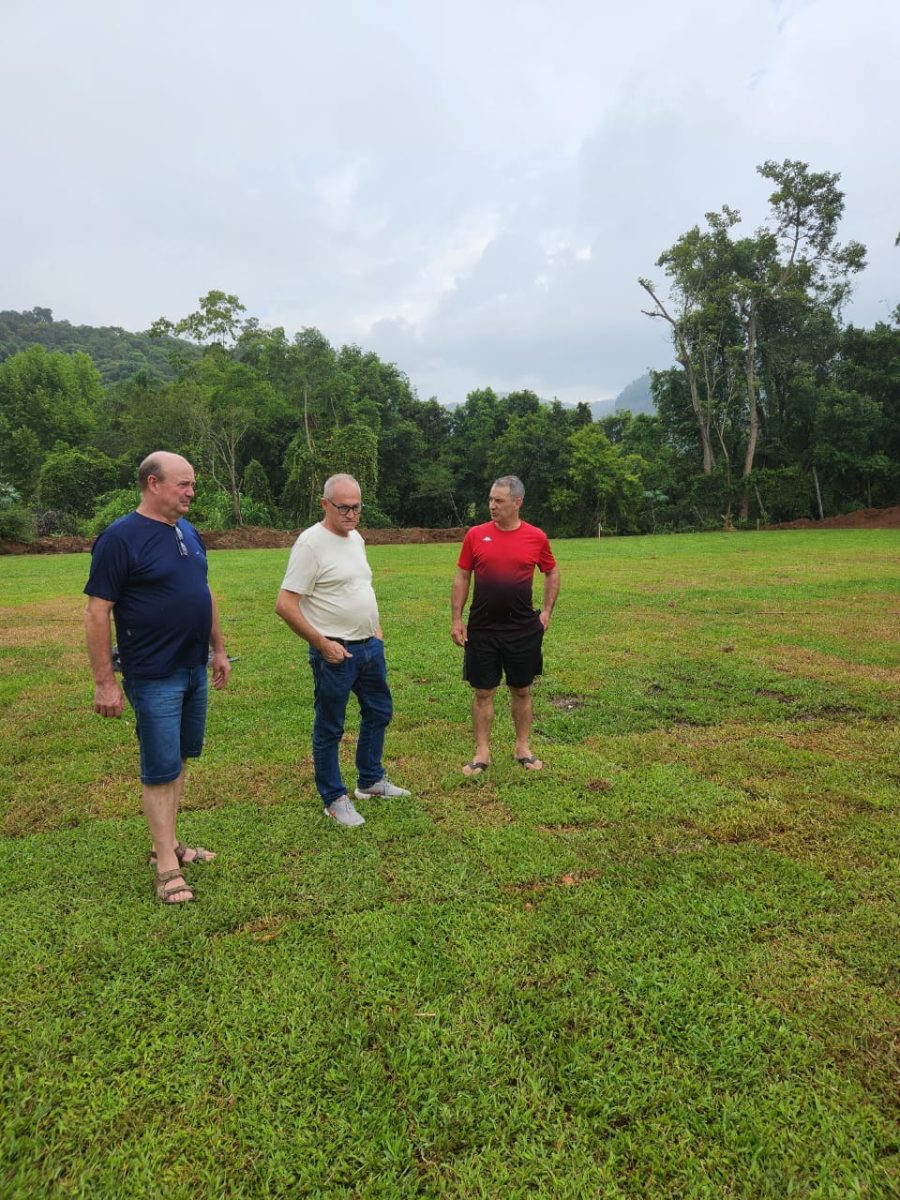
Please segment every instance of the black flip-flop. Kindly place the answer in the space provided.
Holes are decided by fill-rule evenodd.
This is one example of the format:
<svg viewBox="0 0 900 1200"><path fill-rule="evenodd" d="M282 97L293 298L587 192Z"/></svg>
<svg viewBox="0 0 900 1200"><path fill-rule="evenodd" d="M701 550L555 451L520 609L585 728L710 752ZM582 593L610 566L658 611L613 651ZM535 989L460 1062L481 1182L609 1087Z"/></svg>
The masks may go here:
<svg viewBox="0 0 900 1200"><path fill-rule="evenodd" d="M489 769L489 764L479 760L473 760L465 765L468 769L468 773L464 767L463 773L466 778L477 778L482 774Z"/></svg>
<svg viewBox="0 0 900 1200"><path fill-rule="evenodd" d="M529 755L531 756L516 757L516 760L523 769L530 770L543 770L543 761L536 755ZM534 767L530 765L541 761L541 767Z"/></svg>

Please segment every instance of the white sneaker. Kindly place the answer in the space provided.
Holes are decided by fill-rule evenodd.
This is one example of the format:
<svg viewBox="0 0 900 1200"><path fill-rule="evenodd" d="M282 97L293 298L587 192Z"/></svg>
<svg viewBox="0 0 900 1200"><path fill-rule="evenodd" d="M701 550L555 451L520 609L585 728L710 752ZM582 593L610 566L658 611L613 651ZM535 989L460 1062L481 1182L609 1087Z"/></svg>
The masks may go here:
<svg viewBox="0 0 900 1200"><path fill-rule="evenodd" d="M410 791L395 785L385 776L378 782L365 789L355 788L355 798L360 799L365 799L373 797L394 798L407 797L411 795Z"/></svg>
<svg viewBox="0 0 900 1200"><path fill-rule="evenodd" d="M323 813L343 825L349 827L357 827L365 824L365 819L361 816L347 796L343 795L329 805L324 806Z"/></svg>

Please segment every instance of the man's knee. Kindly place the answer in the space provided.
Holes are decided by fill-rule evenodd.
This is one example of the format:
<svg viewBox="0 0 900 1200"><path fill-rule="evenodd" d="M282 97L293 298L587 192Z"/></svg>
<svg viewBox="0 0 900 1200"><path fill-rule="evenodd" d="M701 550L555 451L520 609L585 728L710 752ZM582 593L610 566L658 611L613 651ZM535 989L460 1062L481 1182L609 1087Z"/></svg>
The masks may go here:
<svg viewBox="0 0 900 1200"><path fill-rule="evenodd" d="M476 688L474 691L475 702L484 704L492 701L497 689L495 688L486 689Z"/></svg>
<svg viewBox="0 0 900 1200"><path fill-rule="evenodd" d="M385 696L361 705L361 715L363 719L375 725L386 726L391 722L393 714L393 704L390 696Z"/></svg>
<svg viewBox="0 0 900 1200"><path fill-rule="evenodd" d="M531 692L531 684L523 687L517 687L509 686L509 691L512 696L520 699L524 699L530 696Z"/></svg>
<svg viewBox="0 0 900 1200"><path fill-rule="evenodd" d="M345 721L344 714L335 712L327 707L316 707L313 730L314 736L322 740L331 740L338 741L343 737Z"/></svg>

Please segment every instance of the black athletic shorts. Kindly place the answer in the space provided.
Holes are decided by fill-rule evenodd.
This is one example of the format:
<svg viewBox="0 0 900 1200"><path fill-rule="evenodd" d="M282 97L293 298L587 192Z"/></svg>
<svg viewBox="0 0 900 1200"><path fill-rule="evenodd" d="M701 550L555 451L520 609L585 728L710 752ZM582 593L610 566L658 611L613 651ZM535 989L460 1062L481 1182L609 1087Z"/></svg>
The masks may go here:
<svg viewBox="0 0 900 1200"><path fill-rule="evenodd" d="M542 674L543 664L542 651L543 627L538 626L537 631L529 630L525 634L469 631L464 653L463 678L474 688L484 690L496 688L501 683L501 675L505 673L507 686L518 688L530 686L535 677Z"/></svg>

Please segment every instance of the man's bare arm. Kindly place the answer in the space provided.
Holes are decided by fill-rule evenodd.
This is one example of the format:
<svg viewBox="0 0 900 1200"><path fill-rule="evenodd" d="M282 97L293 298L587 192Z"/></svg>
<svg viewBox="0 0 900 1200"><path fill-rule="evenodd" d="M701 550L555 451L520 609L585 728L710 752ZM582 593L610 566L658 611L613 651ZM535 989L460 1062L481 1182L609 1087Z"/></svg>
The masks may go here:
<svg viewBox="0 0 900 1200"><path fill-rule="evenodd" d="M110 618L114 602L90 595L85 612L85 632L87 649L95 685L93 711L108 717L121 717L124 707L124 697L113 670L110 631Z"/></svg>
<svg viewBox="0 0 900 1200"><path fill-rule="evenodd" d="M212 652L212 682L215 689L220 690L226 686L231 672L231 664L228 660L215 599L210 592L212 604L212 622L210 638L210 645Z"/></svg>
<svg viewBox="0 0 900 1200"><path fill-rule="evenodd" d="M466 626L463 622L462 615L469 593L472 572L458 567L454 578L451 591L451 637L455 644L461 647L465 646L467 634Z"/></svg>
<svg viewBox="0 0 900 1200"><path fill-rule="evenodd" d="M545 631L549 625L551 614L560 590L560 573L557 566L546 573L544 582L543 603L540 613L540 619Z"/></svg>

